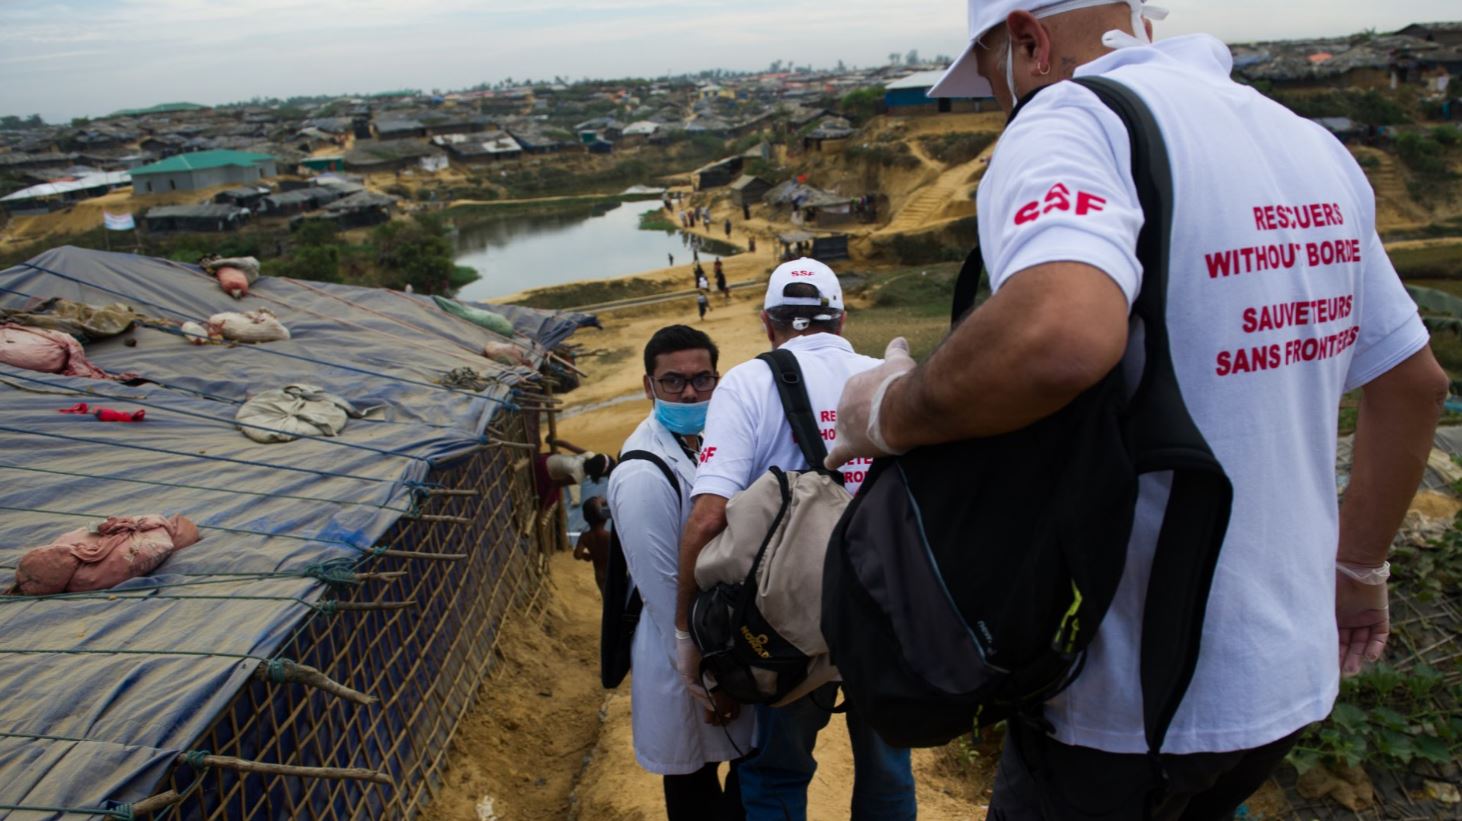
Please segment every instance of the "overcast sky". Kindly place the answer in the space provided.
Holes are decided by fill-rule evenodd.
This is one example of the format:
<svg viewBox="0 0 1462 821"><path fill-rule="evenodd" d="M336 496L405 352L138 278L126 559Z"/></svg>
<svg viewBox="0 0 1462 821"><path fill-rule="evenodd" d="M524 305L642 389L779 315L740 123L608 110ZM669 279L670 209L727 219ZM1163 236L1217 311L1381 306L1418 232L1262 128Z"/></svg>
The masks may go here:
<svg viewBox="0 0 1462 821"><path fill-rule="evenodd" d="M256 97L380 91L399 88L450 89L507 78L654 76L712 68L763 69L774 59L818 66L883 64L890 52L917 49L923 56L957 53L967 39L963 0L549 0L0 0L0 113L40 114L50 122L173 101L217 104ZM1230 41L1346 34L1370 28L1389 32L1410 23L1462 18L1459 0L1165 0L1172 16L1159 27L1159 36L1206 31Z"/></svg>

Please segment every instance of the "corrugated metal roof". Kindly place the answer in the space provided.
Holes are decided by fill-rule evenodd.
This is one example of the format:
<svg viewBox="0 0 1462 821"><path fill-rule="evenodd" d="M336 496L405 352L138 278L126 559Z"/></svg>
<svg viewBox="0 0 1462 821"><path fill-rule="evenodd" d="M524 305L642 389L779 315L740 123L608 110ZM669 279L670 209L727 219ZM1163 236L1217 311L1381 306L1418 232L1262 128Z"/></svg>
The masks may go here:
<svg viewBox="0 0 1462 821"><path fill-rule="evenodd" d="M139 175L167 173L232 166L253 166L266 161L273 161L275 158L267 154L230 150L211 150L177 155L155 163L133 169L131 173L135 177Z"/></svg>
<svg viewBox="0 0 1462 821"><path fill-rule="evenodd" d="M0 201L17 201L40 198L105 186L115 186L129 182L131 178L128 172L106 172L87 175L75 180L49 182L29 187L0 198Z"/></svg>

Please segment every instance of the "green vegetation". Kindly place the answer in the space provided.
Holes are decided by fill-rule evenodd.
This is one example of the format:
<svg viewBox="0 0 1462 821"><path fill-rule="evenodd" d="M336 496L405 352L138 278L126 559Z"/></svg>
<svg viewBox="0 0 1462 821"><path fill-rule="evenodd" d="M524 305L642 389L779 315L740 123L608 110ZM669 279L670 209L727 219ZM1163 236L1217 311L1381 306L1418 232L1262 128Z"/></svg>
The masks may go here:
<svg viewBox="0 0 1462 821"><path fill-rule="evenodd" d="M1448 243L1428 246L1402 248L1388 251L1388 255L1402 278L1408 280L1451 278L1462 278L1462 245Z"/></svg>
<svg viewBox="0 0 1462 821"><path fill-rule="evenodd" d="M547 163L514 167L493 178L491 182L505 189L507 198L513 199L596 193L606 194L622 190L629 185L645 183L664 176L683 172L724 156L726 151L726 142L713 136L701 134L682 138L661 151L644 151L619 158L607 167L589 170L574 171L564 167L562 163Z"/></svg>
<svg viewBox="0 0 1462 821"><path fill-rule="evenodd" d="M1260 83L1255 87L1301 116L1309 118L1330 117L1348 117L1361 124L1374 126L1406 124L1413 121L1413 116L1398 102L1396 97L1376 90L1337 89L1319 92L1277 91L1270 90Z"/></svg>
<svg viewBox="0 0 1462 821"><path fill-rule="evenodd" d="M938 161L947 165L957 165L972 161L999 137L997 132L953 132L939 135L927 136L920 139L920 144L928 155Z"/></svg>
<svg viewBox="0 0 1462 821"><path fill-rule="evenodd" d="M914 156L906 142L870 144L851 145L846 148L843 155L847 160L890 168L914 169L922 166L920 160Z"/></svg>
<svg viewBox="0 0 1462 821"><path fill-rule="evenodd" d="M672 233L679 230L680 226L670 219L663 208L655 208L641 213L639 220L639 230L663 231Z"/></svg>
<svg viewBox="0 0 1462 821"><path fill-rule="evenodd" d="M463 287L479 279L480 275L476 269L470 266L462 265L454 265L452 273L449 276L449 281L454 289Z"/></svg>
<svg viewBox="0 0 1462 821"><path fill-rule="evenodd" d="M410 284L418 293L445 293L451 290L451 281L456 267L454 261L455 250L445 221L439 215L417 214L410 220L395 220L376 227L372 232L371 242L375 251L375 264L379 272L396 286Z"/></svg>
<svg viewBox="0 0 1462 821"><path fill-rule="evenodd" d="M864 122L876 115L878 108L884 97L884 91L882 87L870 86L856 89L845 94L839 101L838 108L841 114L856 122Z"/></svg>
<svg viewBox="0 0 1462 821"><path fill-rule="evenodd" d="M919 359L926 358L949 331L949 314L954 285L960 268L959 264L941 263L874 276L857 296L866 307L852 307L844 334L858 351L879 356L889 340L900 335L909 340L912 354Z"/></svg>
<svg viewBox="0 0 1462 821"><path fill-rule="evenodd" d="M1407 771L1416 761L1445 766L1462 755L1462 683L1451 682L1458 666L1455 659L1448 660L1441 671L1417 658L1415 663L1379 664L1342 683L1340 698L1329 720L1308 730L1289 759L1302 771L1320 762L1353 767L1365 762L1392 771ZM1441 538L1424 548L1404 543L1392 552L1393 589L1426 603L1456 594L1462 581L1462 516ZM1392 647L1412 649L1429 646L1436 639L1422 631L1446 631L1452 626L1420 620L1393 624Z"/></svg>
<svg viewBox="0 0 1462 821"><path fill-rule="evenodd" d="M513 304L536 308L560 310L657 295L675 290L675 286L642 278L634 277L624 279L582 282L573 285L539 289L528 292L523 299L517 301Z"/></svg>

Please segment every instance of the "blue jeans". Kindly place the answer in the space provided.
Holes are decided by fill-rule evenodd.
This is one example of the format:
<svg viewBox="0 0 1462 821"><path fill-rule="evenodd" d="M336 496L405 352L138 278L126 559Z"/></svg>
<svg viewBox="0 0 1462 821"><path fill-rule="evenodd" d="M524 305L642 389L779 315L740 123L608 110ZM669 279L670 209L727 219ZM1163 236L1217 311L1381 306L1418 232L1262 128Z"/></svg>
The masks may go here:
<svg viewBox="0 0 1462 821"><path fill-rule="evenodd" d="M806 821L807 789L817 766L812 754L818 732L828 724L831 715L820 705L831 706L836 700L838 684L832 683L785 707L777 708L761 705L757 707L758 748L742 764L739 770L747 821ZM862 719L856 707L850 707L846 715L854 759L855 780L851 806L851 821L911 821L917 817L915 791L909 750L890 747Z"/></svg>

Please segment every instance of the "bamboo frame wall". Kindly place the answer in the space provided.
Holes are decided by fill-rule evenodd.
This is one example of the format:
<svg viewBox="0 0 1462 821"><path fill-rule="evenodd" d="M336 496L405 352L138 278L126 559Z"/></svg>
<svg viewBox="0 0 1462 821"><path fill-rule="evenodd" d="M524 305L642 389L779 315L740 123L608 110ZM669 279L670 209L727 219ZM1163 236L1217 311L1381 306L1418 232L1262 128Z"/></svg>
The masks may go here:
<svg viewBox="0 0 1462 821"><path fill-rule="evenodd" d="M314 615L274 654L314 666L337 681L380 699L365 708L298 685L269 683L253 677L194 748L245 759L304 766L361 767L388 772L395 786L204 769L200 786L156 819L283 819L412 818L436 794L452 736L494 661L494 646L507 615L535 607L556 537L540 530L531 451L508 447L481 449L459 463L434 470L429 480L448 488L477 490L476 496L434 496L425 512L469 517L471 524L401 520L380 543L394 549L469 555L455 562L376 557L363 563L360 572L406 570L406 575L391 582L371 582L338 590L340 601L415 600L414 608ZM491 434L505 441L536 442L537 435L522 414L499 414ZM200 774L181 762L158 789L188 790Z"/></svg>

